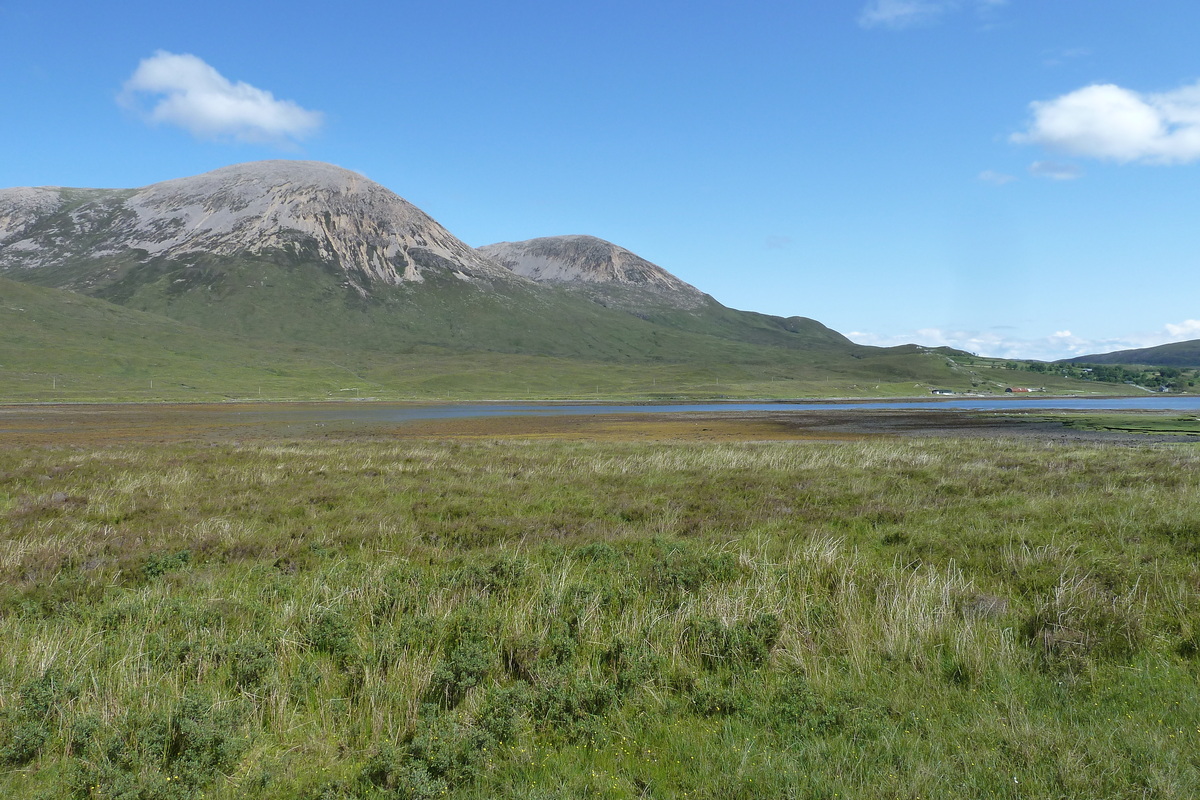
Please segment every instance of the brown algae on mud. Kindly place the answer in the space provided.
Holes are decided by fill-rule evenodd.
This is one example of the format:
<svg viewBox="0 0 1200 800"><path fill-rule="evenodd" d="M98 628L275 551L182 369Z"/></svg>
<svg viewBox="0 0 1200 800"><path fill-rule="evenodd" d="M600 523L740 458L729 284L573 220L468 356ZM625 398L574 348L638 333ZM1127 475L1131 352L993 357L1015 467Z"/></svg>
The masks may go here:
<svg viewBox="0 0 1200 800"><path fill-rule="evenodd" d="M915 409L866 409L770 408L748 411L534 414L442 417L404 420L386 418L391 404L349 403L218 403L214 404L61 404L0 406L0 446L37 445L89 446L123 443L155 443L281 439L318 439L325 440L379 438L420 439L525 439L646 442L661 441L719 442L724 441L852 441L880 436L1006 436L1115 441L1125 438L1150 441L1144 434L1177 435L1179 430L1147 430L1135 436L1129 427L1072 426L1070 417Z"/></svg>
<svg viewBox="0 0 1200 800"><path fill-rule="evenodd" d="M793 421L780 414L727 412L699 414L672 414L522 415L438 418L397 421L339 418L333 404L282 403L245 404L133 404L15 406L0 407L0 445L87 445L276 439L335 439L350 438L451 439L506 438L609 441L696 441L843 440L862 438L851 432L826 433L796 426Z"/></svg>
<svg viewBox="0 0 1200 800"><path fill-rule="evenodd" d="M403 438L464 438L469 439L508 438L578 441L662 442L667 441L698 442L820 440L843 440L864 438L862 434L840 434L800 429L785 420L758 416L751 412L719 412L703 414L636 414L528 417L515 416L416 421L391 431L391 435Z"/></svg>

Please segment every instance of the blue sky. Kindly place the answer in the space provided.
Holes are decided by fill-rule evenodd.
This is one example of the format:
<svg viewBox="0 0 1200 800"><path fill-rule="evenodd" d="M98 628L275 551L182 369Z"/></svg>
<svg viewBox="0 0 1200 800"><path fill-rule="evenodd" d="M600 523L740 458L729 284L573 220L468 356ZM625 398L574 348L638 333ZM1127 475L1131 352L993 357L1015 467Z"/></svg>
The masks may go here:
<svg viewBox="0 0 1200 800"><path fill-rule="evenodd" d="M1200 337L1200 224L1196 221L1200 184L1200 4L1190 0L762 0L750 4L696 0L356 2L120 3L0 0L0 186L50 185L132 187L265 157L314 159L358 170L418 205L471 245L577 232L596 235L631 249L735 308L813 317L864 343L947 344L988 355L1047 359Z"/></svg>

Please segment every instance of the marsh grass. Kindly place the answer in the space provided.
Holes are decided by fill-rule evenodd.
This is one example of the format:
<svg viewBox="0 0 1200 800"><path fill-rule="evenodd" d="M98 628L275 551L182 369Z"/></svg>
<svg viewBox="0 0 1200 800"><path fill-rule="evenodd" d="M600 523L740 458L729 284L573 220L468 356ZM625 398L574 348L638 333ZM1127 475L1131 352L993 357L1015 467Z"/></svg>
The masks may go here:
<svg viewBox="0 0 1200 800"><path fill-rule="evenodd" d="M1195 557L1200 526L1200 455L1189 449L1075 446L971 440L717 445L511 442L293 442L0 450L0 786L12 797L87 798L698 797L1194 797L1200 784L1200 570Z"/></svg>

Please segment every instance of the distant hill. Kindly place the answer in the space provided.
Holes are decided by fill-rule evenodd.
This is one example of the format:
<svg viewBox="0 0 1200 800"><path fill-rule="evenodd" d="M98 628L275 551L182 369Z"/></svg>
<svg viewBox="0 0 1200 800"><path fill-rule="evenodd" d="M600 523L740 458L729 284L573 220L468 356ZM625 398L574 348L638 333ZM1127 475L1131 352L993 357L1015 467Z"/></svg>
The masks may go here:
<svg viewBox="0 0 1200 800"><path fill-rule="evenodd" d="M726 394L734 376L752 393L789 393L793 380L841 394L864 385L961 384L967 378L940 353L919 347L881 348L862 346L807 317L780 317L730 309L656 265L614 244L590 236L565 236L471 248L402 197L354 172L318 162L270 161L238 165L136 189L17 188L0 191L0 278L67 292L38 295L45 309L82 295L149 315L130 325L163 330L139 345L114 336L110 352L149 350L178 335L193 340L196 369L210 369L206 353L222 350L230 367L256 369L254 353L285 353L296 363L355 364L354 375L373 374L376 387L416 386L415 394L440 391L425 379L470 372L475 378L450 381L449 394L485 385L498 394L512 391L498 373L525 376L511 384L556 395L600 390L619 364L629 369L621 385L686 388L712 383L711 393ZM82 319L73 331L69 313L52 328L26 336L86 340L92 335ZM310 389L317 393L342 389L313 376ZM541 379L546 359L553 359L554 381ZM0 339L0 358L17 343ZM88 314L103 316L102 306L88 305ZM15 295L13 284L4 283L0 292Z"/></svg>
<svg viewBox="0 0 1200 800"><path fill-rule="evenodd" d="M1087 355L1061 361L1061 363L1088 364L1139 365L1159 367L1192 368L1200 368L1200 340L1190 340L1147 348L1118 351L1104 354Z"/></svg>
<svg viewBox="0 0 1200 800"><path fill-rule="evenodd" d="M580 235L567 235L541 238L519 242L503 242L482 247L478 250L515 273L541 283L560 285L629 304L664 304L687 309L698 308L715 302L712 298L663 269L624 248L596 237Z"/></svg>

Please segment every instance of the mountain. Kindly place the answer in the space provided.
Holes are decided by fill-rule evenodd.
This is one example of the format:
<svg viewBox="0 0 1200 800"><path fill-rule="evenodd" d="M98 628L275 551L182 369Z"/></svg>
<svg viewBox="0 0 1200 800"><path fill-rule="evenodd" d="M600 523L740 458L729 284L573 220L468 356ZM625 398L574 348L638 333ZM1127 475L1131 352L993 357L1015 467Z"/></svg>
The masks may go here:
<svg viewBox="0 0 1200 800"><path fill-rule="evenodd" d="M41 274L52 276L69 288L90 289L122 280L120 254L138 253L142 261L163 260L188 261L192 256L274 256L286 262L307 259L321 261L340 270L349 286L364 294L373 283L422 282L428 272L442 272L461 279L510 280L510 274L456 238L419 209L383 187L354 172L318 162L266 161L223 168L198 176L166 181L135 190L12 189L0 191L0 272L12 276Z"/></svg>
<svg viewBox="0 0 1200 800"><path fill-rule="evenodd" d="M590 236L564 236L472 248L402 197L354 172L318 162L270 161L244 164L135 189L23 188L0 190L0 277L88 296L265 351L287 346L297 358L369 365L379 386L418 385L423 374L452 368L446 359L468 359L477 376L504 363L508 374L536 375L550 357L559 376L575 375L597 388L600 372L620 363L657 380L671 364L676 376L740 376L759 382L806 380L842 382L952 382L942 355L914 347L882 349L857 345L816 321L802 316L784 318L731 309L629 250Z"/></svg>
<svg viewBox="0 0 1200 800"><path fill-rule="evenodd" d="M639 300L662 303L682 308L698 308L713 302L712 298L663 269L624 248L596 237L581 235L570 235L539 238L517 242L504 242L480 247L479 251L519 275L541 283L556 284L590 292L594 296L601 296L628 302Z"/></svg>
<svg viewBox="0 0 1200 800"><path fill-rule="evenodd" d="M519 275L545 285L559 287L607 308L622 310L642 320L673 329L713 335L759 345L795 348L831 347L846 350L860 348L839 333L812 319L797 316L786 318L730 309L657 265L611 242L587 235L567 235L485 245L478 250Z"/></svg>
<svg viewBox="0 0 1200 800"><path fill-rule="evenodd" d="M1086 355L1060 361L1060 363L1089 364L1140 365L1157 367L1200 368L1200 340L1190 340L1147 348L1126 350L1102 354Z"/></svg>

